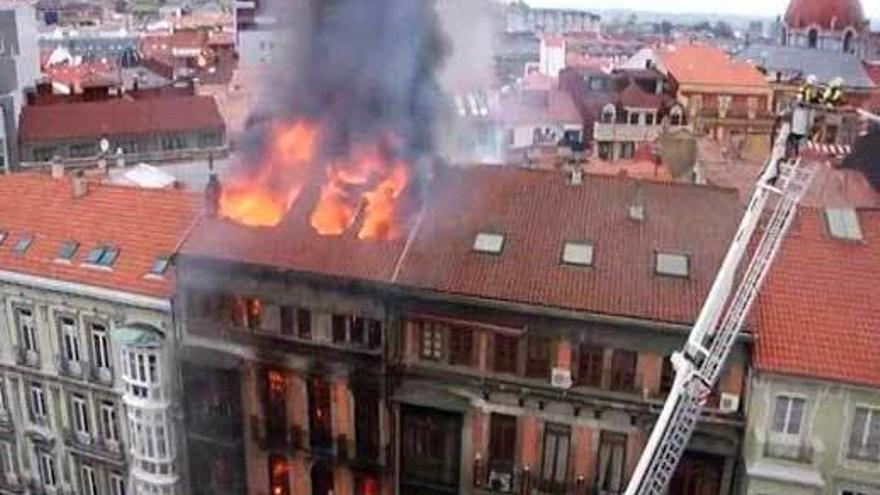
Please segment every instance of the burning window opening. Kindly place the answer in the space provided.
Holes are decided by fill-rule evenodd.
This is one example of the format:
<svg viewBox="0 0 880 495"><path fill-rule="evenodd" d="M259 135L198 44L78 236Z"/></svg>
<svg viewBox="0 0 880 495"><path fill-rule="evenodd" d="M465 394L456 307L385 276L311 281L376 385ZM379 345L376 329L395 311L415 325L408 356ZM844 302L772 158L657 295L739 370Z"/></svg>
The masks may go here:
<svg viewBox="0 0 880 495"><path fill-rule="evenodd" d="M240 327L245 327L251 330L257 330L261 328L263 316L263 305L261 301L255 298L240 296L232 296L232 310L231 319L233 324Z"/></svg>

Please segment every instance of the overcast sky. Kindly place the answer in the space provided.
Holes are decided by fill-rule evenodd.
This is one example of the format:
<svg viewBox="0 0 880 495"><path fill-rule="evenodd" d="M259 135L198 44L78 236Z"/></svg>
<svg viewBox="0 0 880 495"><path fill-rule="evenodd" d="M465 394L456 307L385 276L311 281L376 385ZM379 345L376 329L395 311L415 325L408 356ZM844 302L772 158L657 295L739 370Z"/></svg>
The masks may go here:
<svg viewBox="0 0 880 495"><path fill-rule="evenodd" d="M665 0L661 1L653 0L525 0L534 7L556 7L590 9L621 8L628 9L683 13L707 12L712 13L726 13L756 15L771 17L783 14L790 0ZM880 0L861 0L867 15L875 19L880 19Z"/></svg>

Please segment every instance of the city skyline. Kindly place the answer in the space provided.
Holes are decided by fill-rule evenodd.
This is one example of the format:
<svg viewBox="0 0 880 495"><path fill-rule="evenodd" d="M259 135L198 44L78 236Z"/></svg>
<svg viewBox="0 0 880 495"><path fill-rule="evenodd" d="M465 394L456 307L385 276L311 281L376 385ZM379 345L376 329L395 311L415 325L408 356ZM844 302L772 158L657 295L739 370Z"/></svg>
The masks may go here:
<svg viewBox="0 0 880 495"><path fill-rule="evenodd" d="M544 7L590 9L626 9L679 14L698 13L743 15L769 17L783 14L790 0L741 0L737 2L724 2L716 1L704 2L696 5L690 0L671 0L661 3L654 2L650 0L626 0L622 2L611 2L607 0L525 0L531 7ZM866 16L876 21L880 18L880 1L876 0L862 1ZM702 7L701 11L695 11L694 7Z"/></svg>

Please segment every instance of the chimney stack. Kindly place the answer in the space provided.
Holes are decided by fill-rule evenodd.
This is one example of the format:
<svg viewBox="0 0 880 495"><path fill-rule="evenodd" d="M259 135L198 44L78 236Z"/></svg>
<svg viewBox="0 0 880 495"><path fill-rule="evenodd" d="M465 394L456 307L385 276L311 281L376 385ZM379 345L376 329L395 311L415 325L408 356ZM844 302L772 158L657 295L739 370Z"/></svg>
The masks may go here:
<svg viewBox="0 0 880 495"><path fill-rule="evenodd" d="M74 199L78 199L83 197L87 195L88 190L88 186L87 181L82 170L78 170L74 175L72 179L72 193Z"/></svg>
<svg viewBox="0 0 880 495"><path fill-rule="evenodd" d="M570 170L570 185L574 186L578 186L582 185L583 181L583 171L581 167L577 166L573 166Z"/></svg>
<svg viewBox="0 0 880 495"><path fill-rule="evenodd" d="M64 164L59 161L57 156L50 161L51 177L57 180L63 179L65 170Z"/></svg>

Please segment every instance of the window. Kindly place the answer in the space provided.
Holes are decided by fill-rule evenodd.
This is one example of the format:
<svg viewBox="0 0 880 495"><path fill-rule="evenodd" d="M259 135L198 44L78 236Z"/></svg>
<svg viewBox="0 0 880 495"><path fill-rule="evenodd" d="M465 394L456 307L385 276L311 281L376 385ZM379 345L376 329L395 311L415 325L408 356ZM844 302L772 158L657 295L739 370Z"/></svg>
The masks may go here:
<svg viewBox="0 0 880 495"><path fill-rule="evenodd" d="M94 468L83 464L80 471L80 480L83 495L99 495L100 493L99 486Z"/></svg>
<svg viewBox="0 0 880 495"><path fill-rule="evenodd" d="M56 480L55 461L51 454L43 452L38 452L37 457L39 474L41 483L46 487L56 487Z"/></svg>
<svg viewBox="0 0 880 495"><path fill-rule="evenodd" d="M578 385L593 387L601 387L603 364L603 357L604 353L602 348L594 347L587 344L580 344L578 355L577 380Z"/></svg>
<svg viewBox="0 0 880 495"><path fill-rule="evenodd" d="M103 324L95 323L90 324L92 339L93 364L98 368L110 368L111 366L108 338L106 328Z"/></svg>
<svg viewBox="0 0 880 495"><path fill-rule="evenodd" d="M74 318L67 316L61 316L58 320L63 341L64 358L69 362L80 362L80 347L78 329Z"/></svg>
<svg viewBox="0 0 880 495"><path fill-rule="evenodd" d="M853 53L853 40L854 36L852 31L847 31L844 37L843 46L843 51L846 53Z"/></svg>
<svg viewBox="0 0 880 495"><path fill-rule="evenodd" d="M628 117L630 126L631 125L638 125L640 120L640 114L636 112L629 112Z"/></svg>
<svg viewBox="0 0 880 495"><path fill-rule="evenodd" d="M346 341L347 325L347 318L341 315L333 315L331 328L332 332L332 339L334 343L341 344Z"/></svg>
<svg viewBox="0 0 880 495"><path fill-rule="evenodd" d="M682 125L682 111L680 107L676 106L671 111L670 116L670 122L672 126L678 126Z"/></svg>
<svg viewBox="0 0 880 495"><path fill-rule="evenodd" d="M16 243L13 248L13 254L16 256L20 256L24 255L33 242L33 236L30 234L24 234Z"/></svg>
<svg viewBox="0 0 880 495"><path fill-rule="evenodd" d="M355 392L355 437L356 454L359 459L376 459L379 454L380 434L379 436L380 415L379 411L378 390L361 390Z"/></svg>
<svg viewBox="0 0 880 495"><path fill-rule="evenodd" d="M16 318L22 341L23 350L38 353L38 344L36 330L36 325L32 310L28 308L16 308Z"/></svg>
<svg viewBox="0 0 880 495"><path fill-rule="evenodd" d="M850 458L876 462L880 462L880 409L876 409L864 407L857 407L855 411L849 443L849 449L848 453Z"/></svg>
<svg viewBox="0 0 880 495"><path fill-rule="evenodd" d="M598 142L598 155L601 160L611 160L613 157L613 147L612 143L608 142Z"/></svg>
<svg viewBox="0 0 880 495"><path fill-rule="evenodd" d="M110 476L110 495L126 495L126 478L122 474L116 473L112 473Z"/></svg>
<svg viewBox="0 0 880 495"><path fill-rule="evenodd" d="M655 117L653 113L646 113L645 116L645 124L649 126L654 125L654 121Z"/></svg>
<svg viewBox="0 0 880 495"><path fill-rule="evenodd" d="M689 276L689 258L687 255L659 252L655 252L655 270L657 274L676 277L681 277L685 278Z"/></svg>
<svg viewBox="0 0 880 495"><path fill-rule="evenodd" d="M79 242L70 240L72 241L66 241L60 246L58 254L57 259L61 261L65 261L70 262L75 255L79 247Z"/></svg>
<svg viewBox="0 0 880 495"><path fill-rule="evenodd" d="M443 358L444 340L444 327L438 324L423 322L421 325L421 355L423 359L438 361Z"/></svg>
<svg viewBox="0 0 880 495"><path fill-rule="evenodd" d="M256 330L261 327L263 312L263 303L258 299L250 297L240 296L232 296L232 311L231 318L234 325L240 327L246 327L252 330Z"/></svg>
<svg viewBox="0 0 880 495"><path fill-rule="evenodd" d="M476 235L473 246L473 250L481 253L496 254L500 254L503 249L505 241L505 236L500 234L486 233L481 232Z"/></svg>
<svg viewBox="0 0 880 495"><path fill-rule="evenodd" d="M527 343L526 376L532 378L547 379L550 374L550 369L552 357L552 340L549 338L536 336L532 335L527 337Z"/></svg>
<svg viewBox="0 0 880 495"><path fill-rule="evenodd" d="M77 395L73 395L71 399L74 431L81 435L90 435L90 425L88 407L86 400L84 397Z"/></svg>
<svg viewBox="0 0 880 495"><path fill-rule="evenodd" d="M814 28L808 32L808 48L814 49L818 47L818 30Z"/></svg>
<svg viewBox="0 0 880 495"><path fill-rule="evenodd" d="M592 266L594 250L592 244L581 242L566 242L563 249L562 258L563 263L576 266Z"/></svg>
<svg viewBox="0 0 880 495"><path fill-rule="evenodd" d="M164 275L170 263L170 257L162 255L156 258L151 266L149 274L151 275L160 277Z"/></svg>
<svg viewBox="0 0 880 495"><path fill-rule="evenodd" d="M80 158L96 156L97 154L97 147L95 143L87 143L83 144L75 144L70 146L69 150L71 158Z"/></svg>
<svg viewBox="0 0 880 495"><path fill-rule="evenodd" d="M468 329L457 327L453 327L449 329L449 363L453 365L461 365L468 366L472 364L473 360L473 332Z"/></svg>
<svg viewBox="0 0 880 495"><path fill-rule="evenodd" d="M112 267L119 254L119 250L117 247L108 245L102 245L94 248L89 252L84 261L87 264L104 267Z"/></svg>
<svg viewBox="0 0 880 495"><path fill-rule="evenodd" d="M187 143L185 137L180 135L166 135L161 138L162 150L169 151L183 149L187 149Z"/></svg>
<svg viewBox="0 0 880 495"><path fill-rule="evenodd" d="M615 349L612 354L611 379L611 386L612 390L621 391L634 391L636 387L636 375L637 353L633 351Z"/></svg>
<svg viewBox="0 0 880 495"><path fill-rule="evenodd" d="M602 123L607 124L613 124L615 119L616 114L616 110L613 105L609 104L604 107L602 113Z"/></svg>
<svg viewBox="0 0 880 495"><path fill-rule="evenodd" d="M662 394L667 394L671 391L675 378L675 371L672 364L670 356L665 356L663 360L661 370L660 385L659 389Z"/></svg>
<svg viewBox="0 0 880 495"><path fill-rule="evenodd" d="M620 142L620 159L630 159L634 156L635 150L635 142Z"/></svg>
<svg viewBox="0 0 880 495"><path fill-rule="evenodd" d="M7 441L0 441L0 475L7 475L11 474L13 475L17 473L13 461L13 453L12 444Z"/></svg>
<svg viewBox="0 0 880 495"><path fill-rule="evenodd" d="M490 418L488 470L489 474L488 484L493 490L503 492L511 492L513 488L513 475L516 459L517 417L493 413Z"/></svg>
<svg viewBox="0 0 880 495"><path fill-rule="evenodd" d="M271 495L290 495L291 491L290 484L290 477L291 467L284 455L269 455L269 476L271 487Z"/></svg>
<svg viewBox="0 0 880 495"><path fill-rule="evenodd" d="M771 427L773 432L789 435L799 435L801 431L801 427L806 401L802 398L783 395L776 396L773 418L773 422Z"/></svg>
<svg viewBox="0 0 880 495"><path fill-rule="evenodd" d="M561 493L565 488L565 483L567 479L570 441L570 430L568 426L546 423L545 428L541 474L541 490L551 493Z"/></svg>
<svg viewBox="0 0 880 495"><path fill-rule="evenodd" d="M518 338L514 336L499 334L494 334L494 352L493 356L494 360L494 371L504 373L517 373L518 351Z"/></svg>
<svg viewBox="0 0 880 495"><path fill-rule="evenodd" d="M105 441L110 442L119 442L119 436L116 406L111 402L105 401L101 403L100 410L100 417L102 434Z"/></svg>
<svg viewBox="0 0 880 495"><path fill-rule="evenodd" d="M332 415L329 383L319 377L312 377L308 379L307 391L308 395L309 425L310 445L314 448L327 449L332 447L332 428L331 419Z"/></svg>
<svg viewBox="0 0 880 495"><path fill-rule="evenodd" d="M602 431L600 437L600 442L598 456L597 483L600 493L611 493L616 494L621 493L624 488L623 478L626 450L626 436L618 433L613 433Z"/></svg>
<svg viewBox="0 0 880 495"><path fill-rule="evenodd" d="M30 389L30 410L32 419L37 422L44 422L47 418L47 405L42 385L36 383L32 383Z"/></svg>
<svg viewBox="0 0 880 495"><path fill-rule="evenodd" d="M838 239L860 241L863 237L857 212L853 209L834 209L830 208L825 210L825 216L831 236Z"/></svg>
<svg viewBox="0 0 880 495"><path fill-rule="evenodd" d="M33 156L35 161L42 162L47 162L51 160L55 157L56 153L56 149L53 147L43 147L39 148L35 148L33 151Z"/></svg>
<svg viewBox="0 0 880 495"><path fill-rule="evenodd" d="M378 349L381 345L381 330L382 326L381 321L375 319L363 317L356 317L341 315L333 315L332 319L331 330L333 342L337 344L348 344L357 347L366 348L372 350Z"/></svg>

